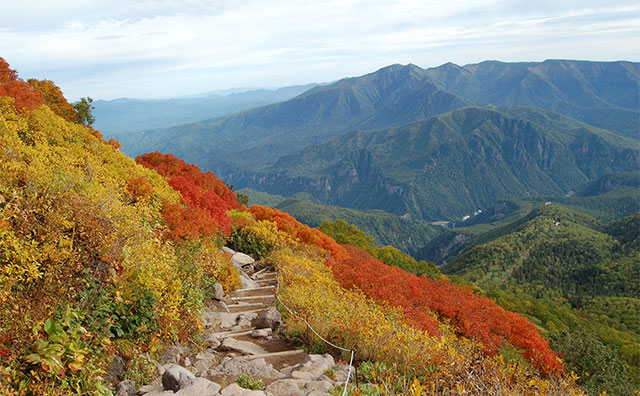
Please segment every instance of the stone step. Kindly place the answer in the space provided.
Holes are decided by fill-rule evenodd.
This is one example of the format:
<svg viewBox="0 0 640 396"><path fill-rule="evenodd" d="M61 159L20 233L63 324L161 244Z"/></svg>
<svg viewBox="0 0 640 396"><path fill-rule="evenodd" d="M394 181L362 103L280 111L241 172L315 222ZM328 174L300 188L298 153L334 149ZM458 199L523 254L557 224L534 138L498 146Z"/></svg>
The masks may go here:
<svg viewBox="0 0 640 396"><path fill-rule="evenodd" d="M261 290L273 289L276 287L272 285L268 286L263 286L254 288L250 288L240 289L235 290L235 292L246 292L250 291Z"/></svg>
<svg viewBox="0 0 640 396"><path fill-rule="evenodd" d="M273 298L274 296L274 294L266 294L268 295L254 296L247 296L231 297L232 300L236 301L240 301L258 299Z"/></svg>
<svg viewBox="0 0 640 396"><path fill-rule="evenodd" d="M266 359L273 357L278 357L307 353L303 350L301 349L298 349L294 350L290 350L277 352L273 352L264 354L245 356L243 356L244 359L251 360L263 358Z"/></svg>
<svg viewBox="0 0 640 396"><path fill-rule="evenodd" d="M244 304L240 305L229 305L228 307L232 314L233 313L244 313L253 312L253 310L260 309L266 309L270 308L273 304Z"/></svg>
<svg viewBox="0 0 640 396"><path fill-rule="evenodd" d="M252 274L251 277L254 278L263 273L269 270L269 268L264 268ZM274 272L269 272L272 273Z"/></svg>
<svg viewBox="0 0 640 396"><path fill-rule="evenodd" d="M214 333L212 335L218 338L223 338L236 336L240 336L248 334L250 334L256 329L255 327L251 327L246 329L230 331Z"/></svg>

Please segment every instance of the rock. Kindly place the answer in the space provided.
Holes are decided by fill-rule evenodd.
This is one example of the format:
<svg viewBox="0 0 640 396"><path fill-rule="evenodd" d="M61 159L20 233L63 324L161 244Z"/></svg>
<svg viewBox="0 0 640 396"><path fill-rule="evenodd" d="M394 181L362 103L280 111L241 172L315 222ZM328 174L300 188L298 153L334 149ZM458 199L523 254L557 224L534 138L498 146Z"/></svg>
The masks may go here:
<svg viewBox="0 0 640 396"><path fill-rule="evenodd" d="M249 278L244 272L240 271L240 276L241 284L243 289L252 289L260 287L260 285L255 281Z"/></svg>
<svg viewBox="0 0 640 396"><path fill-rule="evenodd" d="M197 360L194 365L193 368L196 375L197 376L199 375L197 374L205 373L213 364L213 360L204 359L202 360Z"/></svg>
<svg viewBox="0 0 640 396"><path fill-rule="evenodd" d="M195 358L198 360L202 360L204 359L208 360L212 360L216 359L216 355L214 352L210 351L206 350L208 351L202 351L197 354L196 354Z"/></svg>
<svg viewBox="0 0 640 396"><path fill-rule="evenodd" d="M218 313L220 320L219 327L224 330L228 329L236 325L237 320L239 314L235 313L224 313L220 312L222 313Z"/></svg>
<svg viewBox="0 0 640 396"><path fill-rule="evenodd" d="M313 373L305 371L292 371L290 375L292 378L297 379L308 381L312 381L316 379L317 378Z"/></svg>
<svg viewBox="0 0 640 396"><path fill-rule="evenodd" d="M291 374L292 377L297 378L310 378L310 380L315 380L324 374L325 370L335 367L335 362L332 356L328 354L321 355L311 354L306 356L302 363L294 368Z"/></svg>
<svg viewBox="0 0 640 396"><path fill-rule="evenodd" d="M242 327L246 327L251 326L251 322L255 316L253 317L246 314L238 314L238 315L236 319L236 326Z"/></svg>
<svg viewBox="0 0 640 396"><path fill-rule="evenodd" d="M236 251L233 250L225 246L220 250L224 253L227 253L231 255L232 256L236 254Z"/></svg>
<svg viewBox="0 0 640 396"><path fill-rule="evenodd" d="M326 392L317 391L313 391L309 393L308 392L307 396L331 396L331 394Z"/></svg>
<svg viewBox="0 0 640 396"><path fill-rule="evenodd" d="M204 378L195 378L191 384L180 390L174 395L178 396L216 396L221 389L220 385Z"/></svg>
<svg viewBox="0 0 640 396"><path fill-rule="evenodd" d="M282 323L281 315L276 309L272 307L268 311L261 314L256 320L255 325L257 329L266 328L270 328L274 331L278 329Z"/></svg>
<svg viewBox="0 0 640 396"><path fill-rule="evenodd" d="M192 384L196 377L188 370L183 367L179 366L175 364L171 364L164 373L162 377L162 383L165 390L171 390L175 392Z"/></svg>
<svg viewBox="0 0 640 396"><path fill-rule="evenodd" d="M131 380L125 380L118 383L115 388L116 394L116 396L132 396L137 394L137 389L135 381Z"/></svg>
<svg viewBox="0 0 640 396"><path fill-rule="evenodd" d="M258 355L267 353L267 351L261 347L257 345L247 341L243 341L237 340L233 338L225 338L217 349L223 351L235 351L247 355Z"/></svg>
<svg viewBox="0 0 640 396"><path fill-rule="evenodd" d="M170 346L164 352L159 359L159 363L164 365L170 363L174 364L178 364L180 360L182 353L181 347L174 346Z"/></svg>
<svg viewBox="0 0 640 396"><path fill-rule="evenodd" d="M262 338L271 336L273 334L273 330L270 328L266 328L262 329L255 330L251 333L251 337L256 338Z"/></svg>
<svg viewBox="0 0 640 396"><path fill-rule="evenodd" d="M349 368L352 366L346 365L341 365L333 368L333 370L336 374L335 379L336 382L344 383L346 381L349 374ZM352 379L354 379L355 373L355 369L351 368L351 375Z"/></svg>
<svg viewBox="0 0 640 396"><path fill-rule="evenodd" d="M206 308L202 310L201 319L203 323L205 328L213 328L221 324L223 320L222 314L218 312L213 312L210 308Z"/></svg>
<svg viewBox="0 0 640 396"><path fill-rule="evenodd" d="M299 380L293 379L282 379L272 383L266 387L266 391L273 394L275 396L288 396L295 392L297 392L300 390L300 386L304 384L304 382Z"/></svg>
<svg viewBox="0 0 640 396"><path fill-rule="evenodd" d="M252 257L243 253L236 252L231 258L232 263L237 269L242 269L242 266L252 264L256 261L252 258Z"/></svg>
<svg viewBox="0 0 640 396"><path fill-rule="evenodd" d="M312 391L327 392L333 387L333 383L330 381L310 381L305 384L305 389L309 391Z"/></svg>
<svg viewBox="0 0 640 396"><path fill-rule="evenodd" d="M213 298L217 300L222 300L224 296L224 290L222 285L218 283L215 283L213 286Z"/></svg>
<svg viewBox="0 0 640 396"><path fill-rule="evenodd" d="M238 376L244 374L253 376L254 378L277 379L284 378L285 375L274 369L272 365L267 363L264 359L256 359L251 361L241 358L231 358L225 357L218 366L207 371L206 375L207 377L219 375L232 376Z"/></svg>
<svg viewBox="0 0 640 396"><path fill-rule="evenodd" d="M189 358L187 357L185 357L184 360L184 366L187 367L191 366L191 362Z"/></svg>
<svg viewBox="0 0 640 396"><path fill-rule="evenodd" d="M217 301L215 305L218 311L220 312L227 313L231 313L227 305L224 301Z"/></svg>
<svg viewBox="0 0 640 396"><path fill-rule="evenodd" d="M214 349L218 348L219 347L221 343L218 339L214 334L202 334L201 337L203 341L207 344L209 348Z"/></svg>
<svg viewBox="0 0 640 396"><path fill-rule="evenodd" d="M161 381L161 378L158 378L151 383L152 384L142 386L138 390L138 394L141 395L160 393L164 391L164 388Z"/></svg>
<svg viewBox="0 0 640 396"><path fill-rule="evenodd" d="M266 394L262 391L252 390L245 389L234 383L225 388L220 394L223 396L263 396Z"/></svg>
<svg viewBox="0 0 640 396"><path fill-rule="evenodd" d="M105 379L109 382L114 383L118 382L124 379L124 375L126 371L126 366L124 361L119 355L114 355L113 359L106 371Z"/></svg>

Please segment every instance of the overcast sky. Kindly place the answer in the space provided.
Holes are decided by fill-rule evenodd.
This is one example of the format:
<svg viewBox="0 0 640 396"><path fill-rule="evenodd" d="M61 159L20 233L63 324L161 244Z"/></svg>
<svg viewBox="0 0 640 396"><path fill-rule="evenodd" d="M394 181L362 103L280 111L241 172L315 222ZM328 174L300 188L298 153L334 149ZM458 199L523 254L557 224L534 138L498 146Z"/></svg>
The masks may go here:
<svg viewBox="0 0 640 396"><path fill-rule="evenodd" d="M125 97L148 98L175 97L235 87L272 87L330 81L345 77L365 74L394 63L413 63L424 68L436 66L450 61L461 65L491 59L506 61L541 61L547 59L640 60L640 3L636 0L580 0L574 1L552 0L404 0L390 1L368 0L295 0L192 0L182 1L160 0L119 1L58 0L26 1L0 0L0 53L23 78L51 79L58 84L70 100L87 95L99 100Z"/></svg>

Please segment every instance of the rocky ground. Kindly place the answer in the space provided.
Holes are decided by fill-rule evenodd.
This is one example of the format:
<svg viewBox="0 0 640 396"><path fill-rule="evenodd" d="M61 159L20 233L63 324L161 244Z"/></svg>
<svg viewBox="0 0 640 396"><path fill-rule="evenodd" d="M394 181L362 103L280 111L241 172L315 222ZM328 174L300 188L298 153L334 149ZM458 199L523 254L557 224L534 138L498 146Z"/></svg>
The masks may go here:
<svg viewBox="0 0 640 396"><path fill-rule="evenodd" d="M269 395L276 396L328 396L330 389L343 385L348 376L349 365L338 365L331 355L308 354L300 349L296 349L279 335L281 317L274 305L277 274L272 269L262 268L250 256L223 248L230 253L235 267L241 270L242 287L224 296L221 285L216 285L215 297L202 312L203 330L201 336L206 346L205 350L196 351L180 344L171 345L162 356L156 370L157 378L150 384L139 387L131 380L122 381L116 385L116 396L168 396L172 395L189 396L230 396L234 395L249 396ZM240 378L263 381L264 390L245 389L235 382Z"/></svg>

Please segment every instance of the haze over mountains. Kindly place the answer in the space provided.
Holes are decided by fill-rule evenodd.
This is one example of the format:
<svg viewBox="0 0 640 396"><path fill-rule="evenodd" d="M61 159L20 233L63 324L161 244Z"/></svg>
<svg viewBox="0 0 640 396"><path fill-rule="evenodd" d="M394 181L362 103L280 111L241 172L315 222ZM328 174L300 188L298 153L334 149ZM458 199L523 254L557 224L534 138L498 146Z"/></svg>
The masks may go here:
<svg viewBox="0 0 640 396"><path fill-rule="evenodd" d="M95 108L93 112L96 118L95 128L106 134L113 135L125 140L127 134L133 131L162 127L175 124L191 122L209 118L221 116L256 107L287 100L300 94L317 85L316 83L300 86L290 86L273 90L267 89L243 89L216 91L203 94L180 98L162 99L139 99L123 98L112 100L98 100L94 102Z"/></svg>

